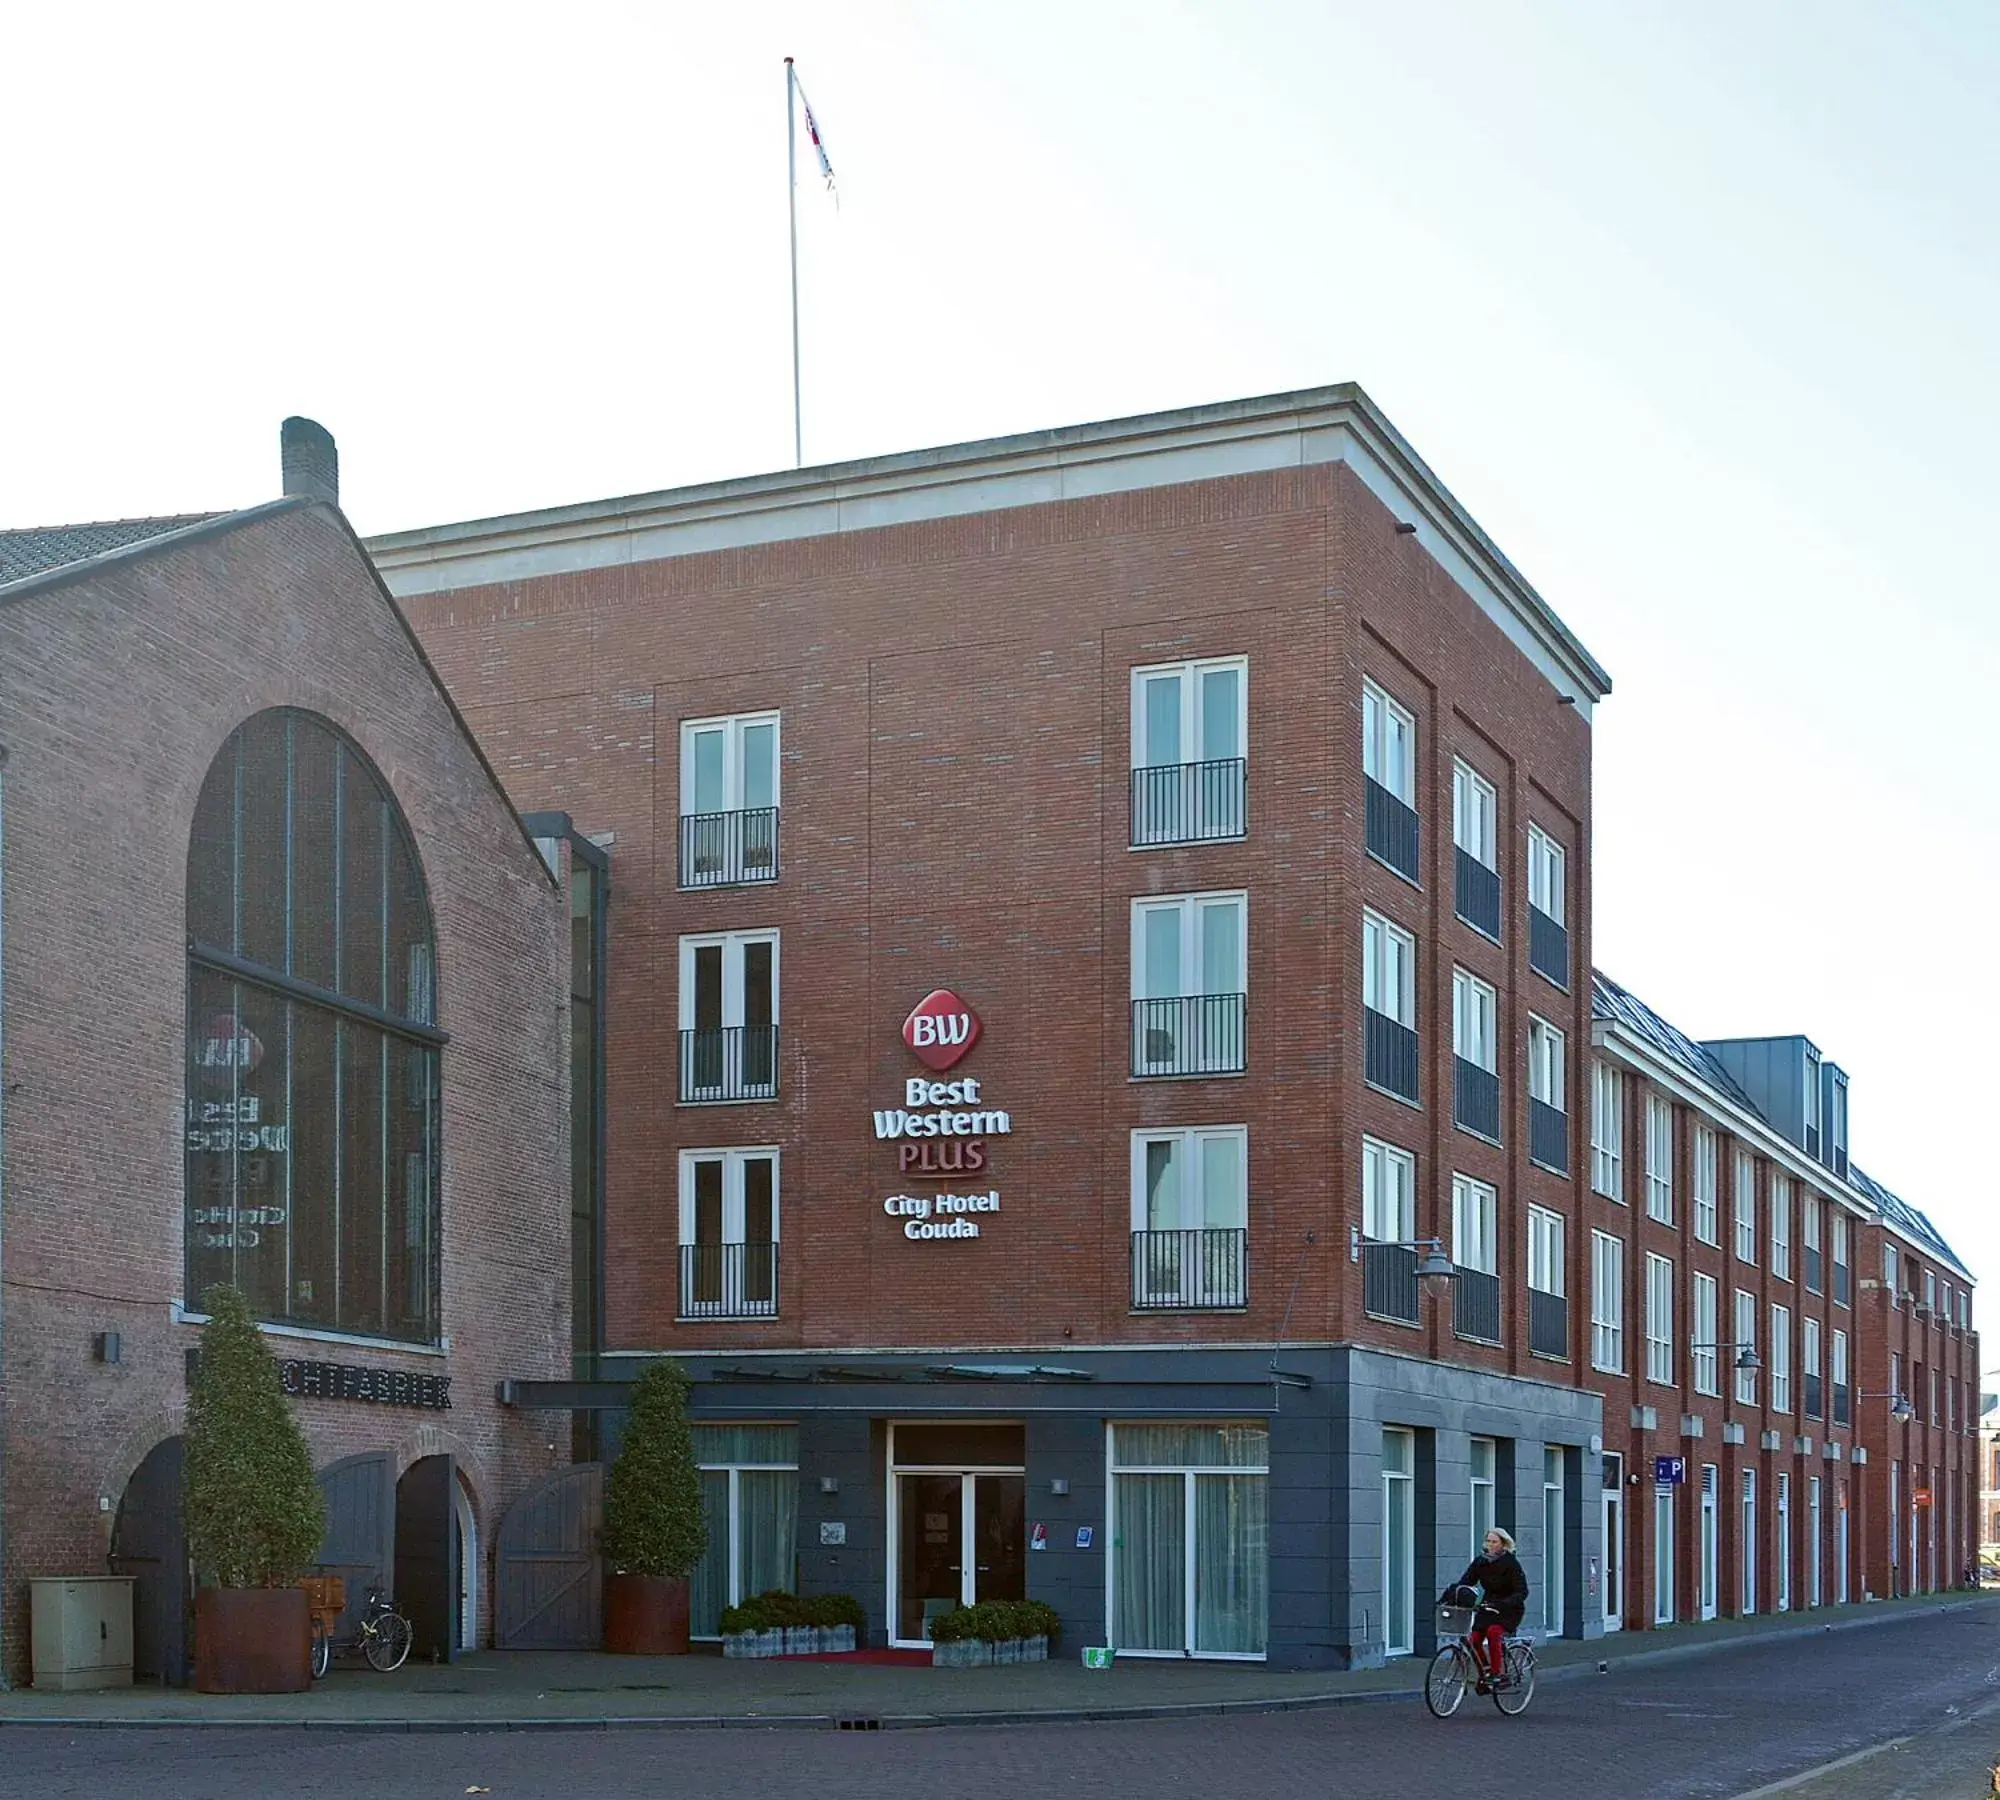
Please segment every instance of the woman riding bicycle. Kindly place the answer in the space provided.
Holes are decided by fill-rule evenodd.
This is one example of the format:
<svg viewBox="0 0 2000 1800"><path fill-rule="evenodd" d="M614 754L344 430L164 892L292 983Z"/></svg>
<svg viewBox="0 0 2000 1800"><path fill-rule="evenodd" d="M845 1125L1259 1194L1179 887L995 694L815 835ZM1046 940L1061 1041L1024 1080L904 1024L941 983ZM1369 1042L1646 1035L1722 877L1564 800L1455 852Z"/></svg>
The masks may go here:
<svg viewBox="0 0 2000 1800"><path fill-rule="evenodd" d="M1467 1636L1479 1671L1476 1692L1487 1693L1504 1672L1504 1638L1520 1628L1530 1591L1525 1573L1516 1557L1512 1535L1496 1526L1485 1533L1482 1555L1476 1558L1454 1586L1443 1597L1446 1603L1470 1604L1477 1598L1472 1624Z"/></svg>

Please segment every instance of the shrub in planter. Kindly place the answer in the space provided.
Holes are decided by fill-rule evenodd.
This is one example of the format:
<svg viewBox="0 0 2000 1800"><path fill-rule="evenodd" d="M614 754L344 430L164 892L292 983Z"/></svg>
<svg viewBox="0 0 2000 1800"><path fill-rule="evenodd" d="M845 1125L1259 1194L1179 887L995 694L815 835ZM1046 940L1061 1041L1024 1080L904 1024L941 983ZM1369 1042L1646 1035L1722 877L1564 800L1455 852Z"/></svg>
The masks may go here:
<svg viewBox="0 0 2000 1800"><path fill-rule="evenodd" d="M604 1500L604 1553L611 1572L606 1577L604 1623L606 1651L633 1654L682 1654L688 1650L688 1576L706 1549L707 1531L701 1508L700 1483L686 1410L687 1376L671 1359L651 1364L636 1382L621 1452L606 1481Z"/></svg>
<svg viewBox="0 0 2000 1800"><path fill-rule="evenodd" d="M191 1563L206 1583L196 1593L196 1686L205 1692L299 1692L310 1687L309 1613L305 1593L296 1587L325 1533L324 1506L307 1446L284 1394L275 1361L240 1291L218 1286L204 1298L209 1316L189 1392L184 1469L186 1536Z"/></svg>
<svg viewBox="0 0 2000 1800"><path fill-rule="evenodd" d="M819 1648L822 1653L852 1652L856 1647L859 1633L865 1628L865 1611L858 1600L847 1594L828 1594L811 1597L804 1603L809 1617L819 1634Z"/></svg>

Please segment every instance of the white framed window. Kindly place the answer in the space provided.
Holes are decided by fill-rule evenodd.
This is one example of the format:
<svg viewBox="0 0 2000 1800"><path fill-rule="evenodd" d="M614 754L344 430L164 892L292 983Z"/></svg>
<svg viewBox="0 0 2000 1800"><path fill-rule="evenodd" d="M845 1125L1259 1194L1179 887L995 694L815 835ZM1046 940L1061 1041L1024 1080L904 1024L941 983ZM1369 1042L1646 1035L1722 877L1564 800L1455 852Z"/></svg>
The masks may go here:
<svg viewBox="0 0 2000 1800"><path fill-rule="evenodd" d="M1770 1180L1771 1273L1777 1278L1787 1280L1791 1279L1791 1180L1773 1169Z"/></svg>
<svg viewBox="0 0 2000 1800"><path fill-rule="evenodd" d="M777 1311L776 1250L780 1238L779 1149L768 1147L683 1150L679 1156L679 1240L681 1248L680 1315L685 1318L771 1316Z"/></svg>
<svg viewBox="0 0 2000 1800"><path fill-rule="evenodd" d="M1935 1313L1937 1300L1937 1277L1935 1271L1927 1269L1924 1276L1924 1306Z"/></svg>
<svg viewBox="0 0 2000 1800"><path fill-rule="evenodd" d="M1363 680L1363 772L1407 806L1415 807L1416 731L1414 717L1371 680Z"/></svg>
<svg viewBox="0 0 2000 1800"><path fill-rule="evenodd" d="M1233 656L1140 667L1132 669L1132 760L1134 768L1156 768L1247 757L1247 657Z"/></svg>
<svg viewBox="0 0 2000 1800"><path fill-rule="evenodd" d="M1497 1525L1496 1501L1497 1443L1493 1438L1473 1437L1470 1441L1470 1559L1482 1555L1485 1534Z"/></svg>
<svg viewBox="0 0 2000 1800"><path fill-rule="evenodd" d="M1718 1283L1714 1277L1697 1272L1692 1282L1691 1355L1692 1385L1697 1393L1718 1397L1721 1392L1718 1376Z"/></svg>
<svg viewBox="0 0 2000 1800"><path fill-rule="evenodd" d="M1619 1071L1600 1060L1592 1065L1593 1106L1592 1111L1592 1185L1595 1192L1616 1201L1623 1201L1622 1180L1623 1083Z"/></svg>
<svg viewBox="0 0 2000 1800"><path fill-rule="evenodd" d="M1818 1154L1822 1148L1819 1137L1821 1124L1821 1058L1809 1047L1805 1053L1805 1078L1803 1086L1803 1119L1809 1153Z"/></svg>
<svg viewBox="0 0 2000 1800"><path fill-rule="evenodd" d="M1239 1125L1134 1131L1131 1136L1131 1214L1133 1231L1244 1230L1247 1214L1247 1128Z"/></svg>
<svg viewBox="0 0 2000 1800"><path fill-rule="evenodd" d="M1364 980L1364 1006L1412 1030L1415 1024L1415 948L1413 936L1372 911L1365 911L1363 924Z"/></svg>
<svg viewBox="0 0 2000 1800"><path fill-rule="evenodd" d="M1719 1142L1715 1132L1703 1125L1697 1125L1694 1132L1693 1201L1693 1225L1696 1238L1703 1243L1719 1246Z"/></svg>
<svg viewBox="0 0 2000 1800"><path fill-rule="evenodd" d="M1560 844L1532 823L1528 830L1528 883L1530 904L1559 925L1566 923L1565 888L1565 852Z"/></svg>
<svg viewBox="0 0 2000 1800"><path fill-rule="evenodd" d="M1741 1521L1739 1535L1740 1558L1740 1613L1746 1617L1757 1612L1757 1565L1756 1472L1754 1468L1743 1468L1740 1477Z"/></svg>
<svg viewBox="0 0 2000 1800"><path fill-rule="evenodd" d="M1651 1218L1670 1225L1673 1221L1674 1114L1671 1102L1658 1094L1648 1094L1646 1117L1646 1138L1647 1214Z"/></svg>
<svg viewBox="0 0 2000 1800"><path fill-rule="evenodd" d="M1497 1274L1497 1190L1492 1185L1462 1174L1453 1174L1453 1259L1459 1266L1489 1274Z"/></svg>
<svg viewBox="0 0 2000 1800"><path fill-rule="evenodd" d="M1851 1260L1851 1223L1847 1215L1836 1207L1831 1217L1831 1261L1836 1271L1848 1270ZM1834 1296L1837 1304L1847 1304L1842 1298L1843 1286L1837 1274L1834 1284Z"/></svg>
<svg viewBox="0 0 2000 1800"><path fill-rule="evenodd" d="M1383 1492L1382 1576L1384 1649L1388 1655L1408 1654L1413 1650L1415 1631L1416 1533L1415 1510L1415 1432L1390 1426L1382 1431L1381 1461Z"/></svg>
<svg viewBox="0 0 2000 1800"><path fill-rule="evenodd" d="M1565 1265L1565 1222L1561 1214L1532 1203L1528 1209L1528 1281L1531 1290L1557 1297L1566 1295Z"/></svg>
<svg viewBox="0 0 2000 1800"><path fill-rule="evenodd" d="M1622 1373L1624 1368L1623 1291L1625 1245L1621 1239L1600 1231L1592 1231L1592 1368L1605 1372Z"/></svg>
<svg viewBox="0 0 2000 1800"><path fill-rule="evenodd" d="M1776 1520L1776 1610L1782 1612L1790 1609L1792 1600L1791 1569L1790 1489L1791 1477L1788 1472L1781 1471L1776 1474L1775 1516Z"/></svg>
<svg viewBox="0 0 2000 1800"><path fill-rule="evenodd" d="M1654 1492L1654 1549L1653 1616L1656 1626L1674 1622L1676 1607L1675 1585L1677 1565L1675 1546L1675 1514L1676 1488L1670 1485L1656 1485Z"/></svg>
<svg viewBox="0 0 2000 1800"><path fill-rule="evenodd" d="M1737 1348L1732 1357L1732 1362L1739 1363L1743 1349L1755 1350L1757 1335L1757 1301L1756 1294L1737 1288L1734 1292L1734 1316L1732 1339ZM1757 1369L1737 1366L1735 1370L1735 1400L1746 1407L1757 1403Z"/></svg>
<svg viewBox="0 0 2000 1800"><path fill-rule="evenodd" d="M1530 1097L1558 1111L1566 1112L1565 1040L1561 1030L1537 1017L1531 1016L1529 1024L1529 1085Z"/></svg>
<svg viewBox="0 0 2000 1800"><path fill-rule="evenodd" d="M1814 1392L1822 1373L1822 1325L1820 1320L1811 1316L1804 1316L1801 1321L1802 1334L1801 1351L1801 1371L1807 1386L1806 1415L1813 1418L1823 1418L1825 1411L1823 1395L1818 1406L1814 1406Z"/></svg>
<svg viewBox="0 0 2000 1800"><path fill-rule="evenodd" d="M1885 1240L1882 1246L1882 1277L1891 1307L1899 1307L1901 1294L1898 1250L1893 1242Z"/></svg>
<svg viewBox="0 0 2000 1800"><path fill-rule="evenodd" d="M1770 1310L1770 1407L1773 1412L1787 1415L1793 1411L1792 1377L1792 1338L1790 1309L1782 1305L1773 1304Z"/></svg>
<svg viewBox="0 0 2000 1800"><path fill-rule="evenodd" d="M1462 760L1454 760L1454 844L1489 870L1497 870L1497 797L1495 788Z"/></svg>
<svg viewBox="0 0 2000 1800"><path fill-rule="evenodd" d="M684 936L679 941L678 1011L682 1050L680 1097L683 1101L770 1098L777 1090L776 1028L779 1020L779 933L768 930Z"/></svg>
<svg viewBox="0 0 2000 1800"><path fill-rule="evenodd" d="M1493 987L1462 968L1453 968L1454 1050L1457 1056L1489 1073L1497 1073L1497 995Z"/></svg>
<svg viewBox="0 0 2000 1800"><path fill-rule="evenodd" d="M681 729L681 816L706 815L777 807L779 803L779 712L767 712L683 721Z"/></svg>
<svg viewBox="0 0 2000 1800"><path fill-rule="evenodd" d="M1133 1000L1190 998L1205 995L1240 995L1247 991L1247 894L1240 892L1219 892L1134 900L1131 908Z"/></svg>
<svg viewBox="0 0 2000 1800"><path fill-rule="evenodd" d="M1851 1400L1845 1391L1848 1387L1848 1333L1836 1328L1832 1333L1830 1371L1831 1384L1834 1390L1828 1417L1836 1423L1847 1423L1840 1415L1850 1409L1842 1402Z"/></svg>
<svg viewBox="0 0 2000 1800"><path fill-rule="evenodd" d="M1817 1195L1807 1191L1801 1194L1800 1214L1805 1284L1811 1293L1824 1292L1825 1280L1820 1255L1822 1247L1821 1203Z"/></svg>
<svg viewBox="0 0 2000 1800"><path fill-rule="evenodd" d="M1756 1200L1755 1195L1755 1158L1750 1152L1740 1149L1735 1153L1733 1192L1734 1201L1735 1255L1738 1260L1755 1266L1757 1260Z"/></svg>
<svg viewBox="0 0 2000 1800"><path fill-rule="evenodd" d="M1363 1137L1363 1235L1375 1242L1410 1242L1414 1236L1415 1156L1410 1152L1372 1138Z"/></svg>
<svg viewBox="0 0 2000 1800"><path fill-rule="evenodd" d="M1646 1338L1648 1379L1673 1385L1675 1381L1673 1313L1673 1263L1667 1258L1648 1252L1646 1260Z"/></svg>

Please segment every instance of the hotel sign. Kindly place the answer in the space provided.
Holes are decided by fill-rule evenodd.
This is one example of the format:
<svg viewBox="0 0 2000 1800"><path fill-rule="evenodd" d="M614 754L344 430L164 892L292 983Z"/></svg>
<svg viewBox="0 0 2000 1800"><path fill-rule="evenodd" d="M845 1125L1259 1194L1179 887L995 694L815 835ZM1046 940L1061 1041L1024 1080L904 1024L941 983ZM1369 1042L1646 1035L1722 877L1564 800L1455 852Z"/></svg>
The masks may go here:
<svg viewBox="0 0 2000 1800"><path fill-rule="evenodd" d="M901 1105L872 1113L876 1139L896 1144L899 1175L941 1179L982 1173L988 1165L988 1139L1012 1133L1012 1115L986 1101L979 1077L949 1079L907 1078ZM929 993L905 1018L901 1036L913 1055L937 1075L949 1070L969 1053L982 1036L982 1023L971 1007L951 990L940 988ZM892 1194L882 1202L884 1214L901 1222L903 1236L910 1241L979 1238L982 1218L1001 1210L998 1189L972 1193Z"/></svg>

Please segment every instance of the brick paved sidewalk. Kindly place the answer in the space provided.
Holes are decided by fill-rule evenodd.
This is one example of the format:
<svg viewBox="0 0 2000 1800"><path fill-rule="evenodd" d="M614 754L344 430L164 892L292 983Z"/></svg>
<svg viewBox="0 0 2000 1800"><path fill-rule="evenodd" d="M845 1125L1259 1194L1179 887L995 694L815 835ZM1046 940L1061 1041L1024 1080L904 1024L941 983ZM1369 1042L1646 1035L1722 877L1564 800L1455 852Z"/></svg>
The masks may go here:
<svg viewBox="0 0 2000 1800"><path fill-rule="evenodd" d="M851 1720L886 1728L931 1724L1163 1716L1324 1705L1339 1701L1414 1695L1421 1685L1425 1660L1409 1658L1375 1671L1280 1673L1255 1664L1127 1660L1104 1672L1083 1669L1073 1650L1047 1663L969 1670L814 1661L738 1661L709 1653L677 1658L612 1657L594 1653L480 1652L448 1665L410 1665L387 1677L346 1662L302 1696L212 1696L147 1686L87 1693L0 1693L0 1726L287 1725L333 1729L547 1729L638 1726L827 1726ZM1543 1643L1539 1665L1549 1680L1617 1663L1679 1656L1947 1611L2000 1607L2000 1597L1964 1593Z"/></svg>

